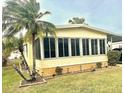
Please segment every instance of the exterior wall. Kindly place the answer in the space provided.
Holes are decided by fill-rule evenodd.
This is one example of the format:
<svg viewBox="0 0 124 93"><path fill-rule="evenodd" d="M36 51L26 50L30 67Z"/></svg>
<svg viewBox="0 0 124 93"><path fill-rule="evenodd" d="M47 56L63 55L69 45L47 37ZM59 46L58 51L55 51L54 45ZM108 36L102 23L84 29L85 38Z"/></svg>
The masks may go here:
<svg viewBox="0 0 124 93"><path fill-rule="evenodd" d="M98 62L106 62L108 61L107 56L108 55L104 54L100 55L101 54L96 55L76 56L63 57L49 58L44 58L43 47L42 37L41 39L40 37L41 43L40 41L41 45L41 60L36 60L36 66L37 68L35 69L39 70L40 74L43 72L49 75L50 72L51 74L55 73L55 69L57 66L68 67L66 66L71 66L70 70L72 71L76 70L80 70L80 64L84 65L88 68L89 67L85 65L88 64L93 64L93 65ZM91 38L96 39L107 39L107 35L103 33L93 30L80 28L74 28L72 29L58 29L56 32L57 38L60 37L77 38L86 38L93 39ZM32 67L32 46L29 42L28 45L28 57L26 58L29 65ZM63 73L66 72L67 68L66 67L63 71ZM92 68L92 65L91 66Z"/></svg>
<svg viewBox="0 0 124 93"><path fill-rule="evenodd" d="M87 56L80 56L66 57L56 58L52 58L41 60L36 60L36 64L38 68L48 68L60 66L65 66L74 65L81 64L92 63L101 62L108 61L107 56L108 55L89 55Z"/></svg>
<svg viewBox="0 0 124 93"><path fill-rule="evenodd" d="M86 64L81 64L75 65L65 66L61 66L62 70L63 68L62 73L65 74L63 73L67 74L65 73L71 73L80 72L91 71L95 68L97 68L97 67L96 63L88 63ZM43 68L39 70L40 75L43 76L51 76L56 74L55 70L57 69L54 67L51 68ZM100 67L104 67L107 66L107 62L101 62L102 66Z"/></svg>
<svg viewBox="0 0 124 93"><path fill-rule="evenodd" d="M32 67L33 63L32 50L32 46L31 42L29 43L30 42L24 44L27 44L27 50L25 50L24 48L24 54L27 62L30 67ZM27 51L27 54L26 52Z"/></svg>
<svg viewBox="0 0 124 93"><path fill-rule="evenodd" d="M56 32L57 37L68 37L77 38L75 37L80 38L107 38L107 35L100 32L98 32L94 30L87 29L85 28L86 29L82 28L76 28L70 29L72 28L68 29L58 29Z"/></svg>

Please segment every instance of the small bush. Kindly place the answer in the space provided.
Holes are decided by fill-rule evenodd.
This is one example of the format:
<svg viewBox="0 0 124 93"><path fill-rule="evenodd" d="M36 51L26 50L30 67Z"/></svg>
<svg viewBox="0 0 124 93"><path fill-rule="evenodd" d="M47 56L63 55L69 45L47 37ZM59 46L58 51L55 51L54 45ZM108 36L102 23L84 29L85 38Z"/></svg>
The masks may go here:
<svg viewBox="0 0 124 93"><path fill-rule="evenodd" d="M57 75L55 74L51 75L54 77Z"/></svg>
<svg viewBox="0 0 124 93"><path fill-rule="evenodd" d="M102 64L103 63L100 62L96 63L96 67L99 68L103 67L102 66Z"/></svg>
<svg viewBox="0 0 124 93"><path fill-rule="evenodd" d="M108 57L108 65L112 66L116 66L116 62L117 64L119 60L121 55L121 52L116 50L112 50L114 51L108 51L107 55Z"/></svg>
<svg viewBox="0 0 124 93"><path fill-rule="evenodd" d="M96 70L96 68L95 67L91 67L91 72L97 71Z"/></svg>
<svg viewBox="0 0 124 93"><path fill-rule="evenodd" d="M4 57L2 57L2 67L8 66L7 65L7 59Z"/></svg>
<svg viewBox="0 0 124 93"><path fill-rule="evenodd" d="M57 75L62 75L62 70L64 70L60 67L56 67L55 71Z"/></svg>

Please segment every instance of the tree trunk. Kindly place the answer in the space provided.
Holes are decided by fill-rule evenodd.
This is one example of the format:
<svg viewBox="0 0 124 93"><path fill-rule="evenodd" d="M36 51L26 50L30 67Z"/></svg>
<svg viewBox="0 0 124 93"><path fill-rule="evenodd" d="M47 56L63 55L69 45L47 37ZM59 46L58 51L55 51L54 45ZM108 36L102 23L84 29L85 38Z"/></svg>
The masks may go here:
<svg viewBox="0 0 124 93"><path fill-rule="evenodd" d="M13 67L22 78L26 81L28 81L21 72L16 66L14 63Z"/></svg>
<svg viewBox="0 0 124 93"><path fill-rule="evenodd" d="M24 55L23 52L24 51L23 48L23 42L20 41L19 43L19 47L18 48L24 60L24 64L25 64L30 76L31 76L30 68L29 67L26 60ZM20 38L20 40L21 40L21 39Z"/></svg>
<svg viewBox="0 0 124 93"><path fill-rule="evenodd" d="M36 80L36 68L35 55L35 33L32 33L32 48L33 52L32 50L33 61L33 65L32 76L32 80Z"/></svg>
<svg viewBox="0 0 124 93"><path fill-rule="evenodd" d="M26 64L26 69L28 70L30 77L31 75L30 68L29 67L26 60L24 55L22 51L21 54L24 60L25 66Z"/></svg>

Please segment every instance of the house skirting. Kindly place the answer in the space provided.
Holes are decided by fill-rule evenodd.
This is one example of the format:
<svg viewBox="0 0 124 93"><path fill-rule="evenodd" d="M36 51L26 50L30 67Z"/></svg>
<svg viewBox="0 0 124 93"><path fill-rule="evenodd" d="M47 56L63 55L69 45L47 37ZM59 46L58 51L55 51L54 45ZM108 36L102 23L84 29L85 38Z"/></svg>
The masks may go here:
<svg viewBox="0 0 124 93"><path fill-rule="evenodd" d="M95 63L89 63L83 64L73 65L65 66L61 66L62 70L63 68L62 73L69 73L80 72L83 71L81 72L93 70L94 68L98 68L98 64L100 63L101 65L101 67L105 67L108 66L108 62L100 62L98 63L99 62ZM42 76L51 76L56 75L56 70L55 72L56 68L57 67L52 67L50 68L43 68L39 70L39 74Z"/></svg>

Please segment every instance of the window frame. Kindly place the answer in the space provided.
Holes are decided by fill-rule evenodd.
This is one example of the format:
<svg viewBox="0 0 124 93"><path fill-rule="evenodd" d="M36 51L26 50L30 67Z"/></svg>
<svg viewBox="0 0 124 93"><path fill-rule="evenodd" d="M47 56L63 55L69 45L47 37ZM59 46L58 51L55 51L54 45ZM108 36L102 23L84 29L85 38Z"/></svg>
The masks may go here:
<svg viewBox="0 0 124 93"><path fill-rule="evenodd" d="M59 36L58 41L58 57L65 57L69 57L69 38L60 38ZM60 56L60 50L59 43L60 45L59 40L63 40L61 41L62 47L62 55ZM65 54L66 54L65 50L66 52L65 45L65 40L67 40L67 48L68 52L66 56Z"/></svg>
<svg viewBox="0 0 124 93"><path fill-rule="evenodd" d="M43 48L44 59L55 58L56 58L56 42L54 37L44 37L43 40L43 46L44 50ZM44 39L48 39L48 50L49 54L48 55L50 56L46 57L45 54L45 44ZM54 41L54 56L52 56L52 54L51 45L53 47L51 44L51 39L55 40Z"/></svg>
<svg viewBox="0 0 124 93"><path fill-rule="evenodd" d="M43 57L43 59L46 59L50 60L50 58L54 59L61 58L65 58L70 57L71 58L72 57L81 56L79 57L88 56L102 55L104 54L100 54L100 52L99 47L100 49L99 43L100 43L99 39L104 39L105 41L105 45L106 43L106 38L89 38L87 37L85 38L81 37L83 38L79 37L80 38L76 37L77 38L69 37L57 37L57 39L53 37L47 37L50 38L54 38L55 40L55 57L49 57L45 58L45 54ZM64 43L64 39L67 39L68 41L68 45L67 43L68 47L68 56L61 56L60 58L59 54L59 38L62 39L62 44L64 47L63 41ZM71 41L73 39L78 39L79 43L79 54L78 56L75 52L76 55L72 56ZM97 48L96 49L97 53L96 54L92 54L92 49L91 40L94 39L92 40L96 39L97 45L96 46ZM83 41L81 40L85 39L85 41L87 38L88 42L86 40L85 43L86 45L85 44L87 50L85 51L89 51L84 55L83 51ZM43 39L43 55L44 53L44 37ZM105 55L106 53L106 45L105 47ZM63 55L65 55L64 49L62 49L64 53ZM81 43L82 45L80 45ZM88 49L87 47L88 45ZM75 50L76 52L76 49Z"/></svg>
<svg viewBox="0 0 124 93"><path fill-rule="evenodd" d="M91 39L91 55L98 55L98 39L97 38L93 38ZM92 46L92 40L93 40L93 46ZM92 50L93 47L93 50ZM95 43L97 43L95 44ZM96 42L95 42L96 41Z"/></svg>
<svg viewBox="0 0 124 93"><path fill-rule="evenodd" d="M81 41L82 42L82 54L83 54L83 56L87 56L90 55L90 44L89 44L89 38L82 38ZM86 48L84 52L84 47ZM87 48L87 46L89 47ZM83 40L85 40L83 41ZM86 44L84 45L84 44ZM85 41L85 42L84 41ZM87 41L88 41L88 42ZM84 42L84 43L83 43ZM87 45L88 44L88 45ZM85 52L85 53L84 53Z"/></svg>
<svg viewBox="0 0 124 93"><path fill-rule="evenodd" d="M71 46L71 55L72 57L75 56L81 56L80 49L81 51L80 46L80 38L71 38L70 42ZM72 53L72 40L74 40L73 44L74 42L74 55ZM79 49L79 53L78 54L77 49ZM77 44L78 46L80 48L77 48ZM78 44L77 42L78 39Z"/></svg>
<svg viewBox="0 0 124 93"><path fill-rule="evenodd" d="M99 53L100 55L105 54L106 54L106 46L105 39L99 39ZM102 44L100 42L101 40Z"/></svg>

